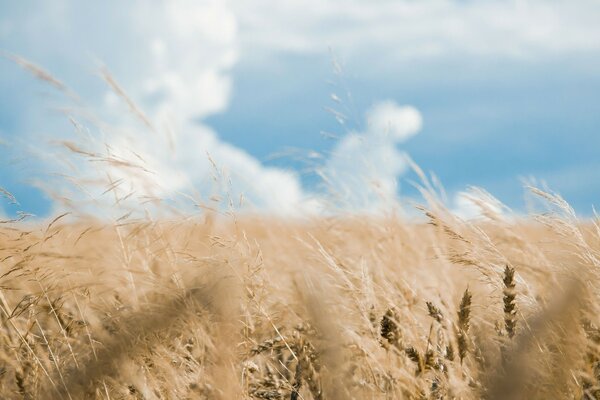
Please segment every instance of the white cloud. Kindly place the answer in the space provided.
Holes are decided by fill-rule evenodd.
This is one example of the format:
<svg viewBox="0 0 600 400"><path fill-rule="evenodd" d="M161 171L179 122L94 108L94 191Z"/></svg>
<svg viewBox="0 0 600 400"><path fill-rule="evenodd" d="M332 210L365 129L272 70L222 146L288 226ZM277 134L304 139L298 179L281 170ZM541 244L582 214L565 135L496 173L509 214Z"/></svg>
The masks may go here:
<svg viewBox="0 0 600 400"><path fill-rule="evenodd" d="M295 173L281 169L265 167L256 159L243 150L220 140L217 134L207 126L196 126L182 132L178 140L179 144L171 155L155 143L145 148L136 147L137 151L142 151L143 158L148 161L151 170L155 172L152 176L156 185L152 189L160 189L159 195L167 195L176 191L187 191L198 189L205 199L212 196L221 197L225 206L230 199L236 209L243 206L255 210L267 210L274 213L290 215L307 211L304 202L306 196ZM128 143L121 148L131 148L132 144ZM244 199L240 205L240 198Z"/></svg>
<svg viewBox="0 0 600 400"><path fill-rule="evenodd" d="M370 136L395 142L400 142L405 140L418 133L422 127L422 117L418 110L413 107L409 106L400 107L392 101L385 101L377 104L368 112L367 116L368 132Z"/></svg>
<svg viewBox="0 0 600 400"><path fill-rule="evenodd" d="M137 103L155 128L156 132L135 122L126 100L113 91L105 88L103 93L84 84L85 99L91 102L91 108L110 124L100 126L100 133L80 144L82 149L95 154L93 163L82 162L70 167L66 172L94 185L108 172L113 180L122 179L117 190L122 196L135 189L136 196L172 197L178 191L199 193L205 203L210 198L221 197L226 208L229 198L237 208L242 197L250 209L289 214L305 211L308 203L299 179L294 172L265 166L245 151L221 140L217 133L201 122L206 116L226 110L230 100L232 83L231 70L237 61L239 36L237 19L227 2L216 0L195 1L191 0L148 2L139 0L131 2L109 1L88 6L74 0L62 0L59 7L42 4L31 14L12 17L38 23L15 26L14 48L44 67L61 72L72 71L74 65L81 65L80 59L90 54L108 67L127 95ZM38 154L56 168L56 160L64 160L48 154L46 148L37 148ZM65 82L85 82L93 77L77 75L61 76ZM99 198L106 187L89 187L85 189ZM60 57L48 51L47 45L60 43ZM43 121L29 126L31 130L38 131ZM47 11L51 18L43 18ZM47 139L63 139L53 136Z"/></svg>
<svg viewBox="0 0 600 400"><path fill-rule="evenodd" d="M157 128L158 135L131 123L131 118L118 118L112 121L119 129L105 129L94 150L103 151L102 142L110 144L110 154L138 163L141 155L143 165L152 172L130 182L142 193L162 195L196 189L206 198L213 194L227 195L236 202L242 194L255 208L287 213L318 206L319 200L313 201L293 172L265 166L245 151L221 140L219 134L201 122L207 117L227 109L232 93L232 70L240 57L253 58L255 50L272 55L281 50L306 53L325 52L330 45L350 57L356 56L373 63L415 57L481 55L528 57L600 50L600 26L594 17L600 13L600 3L590 0L470 1L432 0L414 1L386 0L376 1L336 0L327 2L319 0L194 1L190 0L150 2L140 0L96 2L92 5L74 0L60 0L52 3L41 3L24 14L0 21L0 37L15 50L52 70L64 72L63 80L75 83L95 109L105 109L104 115L124 115L125 105L114 93L84 84L91 76L78 76L76 71L87 73L89 54L107 65L131 98L137 100ZM368 112L366 132L354 132L339 141L322 171L334 193L353 208L370 207L393 201L397 193L397 180L407 168L404 153L396 147L421 130L422 118L416 109L383 101ZM211 156L219 171L216 182ZM31 130L37 130L44 124L38 120ZM81 174L93 174L91 169L81 168ZM156 183L146 187L148 176ZM113 168L115 176L125 177Z"/></svg>
<svg viewBox="0 0 600 400"><path fill-rule="evenodd" d="M512 211L509 209L497 199L485 190L475 187L471 187L466 190L458 192L454 198L454 204L451 210L454 214L461 218L466 220L477 219L484 219L496 221L503 220L508 220Z"/></svg>
<svg viewBox="0 0 600 400"><path fill-rule="evenodd" d="M133 149L147 161L160 191L158 195L167 195L176 191L198 190L204 198L220 196L225 204L228 198L238 207L242 196L245 200L245 204L255 209L287 214L300 211L304 195L298 177L291 172L263 166L260 162L243 150L221 140L216 132L197 121L211 114L222 111L226 108L230 100L231 82L230 70L237 62L237 21L224 2L212 1L204 2L185 1L165 3L164 9L141 5L146 15L138 29L150 32L157 23L162 26L161 36L150 43L151 63L139 84L142 99L154 99L154 104L149 106L151 118L160 126L168 122L174 127L174 148L172 152L166 151L168 144L164 137L144 141L137 133L126 143L120 143L122 149ZM166 18L160 18L164 10Z"/></svg>
<svg viewBox="0 0 600 400"><path fill-rule="evenodd" d="M600 11L600 3L593 0L572 1L568 0L514 0L465 1L453 0L423 0L419 1L401 0L364 1L346 0L325 1L317 0L290 0L283 2L268 0L258 0L251 2L236 2L234 6L240 21L240 29L246 33L242 38L245 45L251 48L276 49L299 52L324 52L329 45L347 55L355 54L363 59L366 51L378 57L368 58L370 62L411 57L454 56L465 54L529 57L544 54L552 56L562 52L595 51L600 50L600 25L596 22Z"/></svg>
<svg viewBox="0 0 600 400"><path fill-rule="evenodd" d="M366 132L358 133L354 132L342 138L336 145L322 172L333 195L344 205L353 209L369 209L383 207L392 204L398 192L397 179L407 168L406 155L396 146L419 132L422 126L422 117L418 110L410 106L399 106L390 100L376 104L367 113L368 126Z"/></svg>
<svg viewBox="0 0 600 400"><path fill-rule="evenodd" d="M129 68L117 72L117 77L132 90L131 94L140 101L159 126L169 123L176 129L180 129L192 119L202 119L209 115L225 110L229 102L232 83L230 73L238 58L238 30L236 18L225 2L214 0L197 1L189 0L152 3L137 1L129 11L129 19L122 22L132 24L131 31L135 42L122 44L123 48L132 50L137 46L138 59L117 54L109 56L110 60L103 60L113 69L111 64L126 62ZM108 21L115 21L114 15L108 15Z"/></svg>

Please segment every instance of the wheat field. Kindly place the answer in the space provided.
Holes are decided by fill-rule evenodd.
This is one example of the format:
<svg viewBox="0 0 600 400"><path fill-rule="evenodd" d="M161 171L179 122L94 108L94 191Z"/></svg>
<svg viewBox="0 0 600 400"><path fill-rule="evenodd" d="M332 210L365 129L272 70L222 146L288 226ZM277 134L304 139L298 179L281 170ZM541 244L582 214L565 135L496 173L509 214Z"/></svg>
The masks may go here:
<svg viewBox="0 0 600 400"><path fill-rule="evenodd" d="M60 216L44 224L5 220L0 226L0 283L1 359L0 392L1 398L56 399L104 398L109 399L556 399L600 399L600 331L597 327L600 229L593 221L578 221L566 203L556 195L535 190L555 211L508 221L497 215L474 221L462 221L432 199L422 208L424 220L405 220L392 214L385 217L344 215L295 221L248 215L221 219L207 212L194 218L142 219L111 223Z"/></svg>

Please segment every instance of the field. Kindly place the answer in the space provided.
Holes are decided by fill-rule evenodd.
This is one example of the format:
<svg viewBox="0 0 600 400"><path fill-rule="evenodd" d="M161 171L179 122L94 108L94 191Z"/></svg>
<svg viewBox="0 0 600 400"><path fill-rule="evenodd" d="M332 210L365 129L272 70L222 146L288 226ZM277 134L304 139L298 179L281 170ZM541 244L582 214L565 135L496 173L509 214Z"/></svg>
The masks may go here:
<svg viewBox="0 0 600 400"><path fill-rule="evenodd" d="M579 221L559 196L533 190L552 210L545 214L507 219L487 208L487 217L476 221L461 221L431 197L420 219L349 215L292 220L246 215L223 217L206 212L192 218L123 220L111 223L60 216L43 224L23 221L0 223L0 321L0 398L221 399L600 399L600 338L598 304L600 231L593 221Z"/></svg>

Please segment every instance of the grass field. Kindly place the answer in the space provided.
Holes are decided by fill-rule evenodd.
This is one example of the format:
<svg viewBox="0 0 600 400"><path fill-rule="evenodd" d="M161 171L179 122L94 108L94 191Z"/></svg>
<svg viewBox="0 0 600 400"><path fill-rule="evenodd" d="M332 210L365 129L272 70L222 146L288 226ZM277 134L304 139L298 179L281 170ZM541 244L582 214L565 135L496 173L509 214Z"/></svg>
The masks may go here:
<svg viewBox="0 0 600 400"><path fill-rule="evenodd" d="M0 224L0 344L0 398L223 399L589 399L600 398L600 339L598 301L600 231L593 222L578 221L559 197L537 191L556 211L509 221L489 211L488 218L469 222L460 220L431 199L422 222L398 218L353 215L292 221L263 217L219 218L206 213L195 218L130 220L112 223L63 217L46 223L15 222Z"/></svg>

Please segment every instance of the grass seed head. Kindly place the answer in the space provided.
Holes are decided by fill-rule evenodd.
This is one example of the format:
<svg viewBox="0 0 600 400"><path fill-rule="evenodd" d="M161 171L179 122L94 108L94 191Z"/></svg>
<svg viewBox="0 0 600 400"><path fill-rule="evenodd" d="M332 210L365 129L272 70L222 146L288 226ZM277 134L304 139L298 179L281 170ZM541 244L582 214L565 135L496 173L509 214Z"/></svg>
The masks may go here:
<svg viewBox="0 0 600 400"><path fill-rule="evenodd" d="M515 289L516 285L514 274L515 274L515 270L507 264L504 271L503 281L504 285L503 296L505 329L509 338L514 337L516 329L516 315L517 311L516 304L516 293Z"/></svg>

